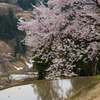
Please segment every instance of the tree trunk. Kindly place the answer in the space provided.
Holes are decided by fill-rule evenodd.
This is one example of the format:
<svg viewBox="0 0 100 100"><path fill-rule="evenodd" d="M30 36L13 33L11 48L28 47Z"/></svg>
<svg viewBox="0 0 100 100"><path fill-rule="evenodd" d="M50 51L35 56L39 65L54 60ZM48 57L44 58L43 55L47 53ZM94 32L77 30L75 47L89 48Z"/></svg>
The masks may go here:
<svg viewBox="0 0 100 100"><path fill-rule="evenodd" d="M94 71L93 75L95 76L96 75L97 65L97 61L95 57L94 64Z"/></svg>

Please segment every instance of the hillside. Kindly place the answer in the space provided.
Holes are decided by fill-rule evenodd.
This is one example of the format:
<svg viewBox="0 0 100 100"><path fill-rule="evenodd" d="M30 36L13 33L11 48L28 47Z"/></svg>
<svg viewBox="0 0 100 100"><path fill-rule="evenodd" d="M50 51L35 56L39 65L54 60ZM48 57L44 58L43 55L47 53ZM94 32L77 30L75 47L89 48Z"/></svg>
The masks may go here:
<svg viewBox="0 0 100 100"><path fill-rule="evenodd" d="M100 92L100 84L99 84L96 86L91 90L84 93L84 92L78 97L73 100L100 100L100 94L99 96Z"/></svg>
<svg viewBox="0 0 100 100"><path fill-rule="evenodd" d="M19 54L15 53L17 54L15 58L14 56L15 50L15 46L17 45L16 43L16 39L19 39L18 42L21 42L21 40L23 36L20 31L20 35L18 30L17 32L17 29L16 28L12 33L13 34L11 35L16 34L18 35L14 35L12 39L6 40L6 41L3 39L0 40L0 70L1 74L3 72L15 72L21 70L25 71L29 69L28 67L28 63L30 64L29 62L30 58L32 55L32 54L28 49L25 55L23 57L23 54L19 53L21 54L17 53ZM10 7L13 12L14 16L19 17L26 17L27 19L27 15L28 17L30 13L27 12L22 10L21 8L15 5L8 4L4 3L0 3L0 15L8 15L9 9ZM3 28L4 28L5 30L6 28L6 24L2 24L3 23L7 21L5 19L1 19L1 24L0 28L1 27L1 32L0 30L1 34L2 34L2 33ZM9 27L9 29L13 30L13 27ZM11 22L15 22L11 20L13 19L9 20L11 21L10 24ZM14 25L12 26L16 26L15 23L13 23ZM10 33L8 34L9 36L6 37L9 37L10 36ZM2 16L5 17L10 17L8 16ZM9 24L10 25L8 22L7 25ZM2 25L4 27L2 28ZM21 43L20 44L21 46Z"/></svg>
<svg viewBox="0 0 100 100"><path fill-rule="evenodd" d="M10 71L11 72L20 70L16 68L19 68L24 70L28 70L29 69L27 65L26 66L26 61L28 63L30 59L27 57L31 56L31 52L30 55L27 51L27 56L20 56L20 58L19 59L15 59L13 56L14 54L13 50L9 45L2 41L0 41L0 71L2 72L6 72Z"/></svg>
<svg viewBox="0 0 100 100"><path fill-rule="evenodd" d="M18 17L30 18L32 11L25 11L21 8L19 6L5 3L0 3L0 15L5 15L6 14L7 15L10 7L12 9L15 16Z"/></svg>
<svg viewBox="0 0 100 100"><path fill-rule="evenodd" d="M95 80L84 88L79 90L79 91L74 94L73 94L67 99L65 100L100 100L100 94L99 96L100 92L100 76L98 76L94 77L98 80Z"/></svg>
<svg viewBox="0 0 100 100"><path fill-rule="evenodd" d="M2 15L7 14L7 13L10 7L13 11L15 15L17 13L19 12L22 13L23 11L21 8L15 5L8 4L4 3L0 3L0 15Z"/></svg>

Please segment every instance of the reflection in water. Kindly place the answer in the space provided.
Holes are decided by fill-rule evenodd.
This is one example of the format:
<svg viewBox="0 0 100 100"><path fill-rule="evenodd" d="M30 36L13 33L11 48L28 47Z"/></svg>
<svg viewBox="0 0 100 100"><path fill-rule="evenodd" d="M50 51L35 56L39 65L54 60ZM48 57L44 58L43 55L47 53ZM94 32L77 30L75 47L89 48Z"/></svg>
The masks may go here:
<svg viewBox="0 0 100 100"><path fill-rule="evenodd" d="M67 98L69 95L72 89L72 85L70 79L67 79L67 82L66 80L62 80L48 81L47 82L43 81L41 83L37 83L33 84L34 90L35 93L38 94L37 100L58 100L60 98Z"/></svg>
<svg viewBox="0 0 100 100"><path fill-rule="evenodd" d="M52 84L52 82L48 81L47 82L41 82L41 83L33 84L33 87L34 87L34 92L39 95L37 96L37 100L46 100L47 99L47 100L52 100L52 96L54 98L58 97L58 94L56 93L56 88L59 88L59 86L58 83L55 85ZM47 98L48 98L48 99Z"/></svg>
<svg viewBox="0 0 100 100"><path fill-rule="evenodd" d="M27 85L19 86L14 87L0 91L0 100L64 100L64 98L67 98L70 94L71 96L71 93L76 91L89 84L92 80L89 78L80 78L78 79L64 79L60 80L46 81L42 81L32 84Z"/></svg>
<svg viewBox="0 0 100 100"><path fill-rule="evenodd" d="M71 79L71 83L73 87L73 92L74 92L83 88L87 86L93 81L96 79L92 78L77 78L75 79Z"/></svg>

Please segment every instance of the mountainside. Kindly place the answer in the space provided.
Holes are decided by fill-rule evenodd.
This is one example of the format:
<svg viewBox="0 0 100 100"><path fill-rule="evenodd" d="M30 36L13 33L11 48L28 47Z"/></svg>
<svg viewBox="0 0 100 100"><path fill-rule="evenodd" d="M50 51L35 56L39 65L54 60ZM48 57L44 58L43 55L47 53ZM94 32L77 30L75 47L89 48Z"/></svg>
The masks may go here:
<svg viewBox="0 0 100 100"><path fill-rule="evenodd" d="M28 70L29 68L28 64L30 63L28 63L30 59L28 57L32 56L30 55L32 54L27 52L27 56L20 56L20 58L18 59L16 59L13 57L14 53L13 49L7 44L5 42L1 41L0 42L0 71L2 72L6 72L11 71L9 72L15 71L24 70Z"/></svg>
<svg viewBox="0 0 100 100"><path fill-rule="evenodd" d="M23 11L21 8L15 5L8 4L6 3L0 3L0 15L3 15L8 13L9 8L11 8L13 10L14 14L18 13L18 12L22 13Z"/></svg>
<svg viewBox="0 0 100 100"><path fill-rule="evenodd" d="M1 23L0 29L1 27L0 31L1 29L0 33L4 35L6 32L3 31L3 29L7 31L7 32L11 30L12 34L8 33L10 34L7 33L8 37L7 35L7 39L10 35L12 36L13 34L13 38L12 38L8 40L2 39L0 34L0 73L5 72L15 72L21 70L25 71L30 69L30 65L32 68L32 66L31 62L29 62L30 60L30 56L31 58L32 54L29 50L29 48L26 52L25 50L26 54L21 54L24 52L21 52L22 49L24 49L24 45L22 45L21 41L23 36L24 38L23 34L22 36L23 32L16 31L18 30L15 28L13 28L17 26L17 23L14 23L15 19L15 18L13 18L14 16L17 18L18 17L23 17L23 16L27 18L27 15L28 17L30 13L28 13L24 11L19 7L18 6L4 3L0 3L0 11L1 21L0 25ZM14 13L13 14L11 12L11 14L9 14L9 10L10 8L13 12ZM7 26L6 26L7 24L9 28L7 29L9 30L6 30ZM9 25L15 26L14 27L10 27ZM12 19L9 19L9 15L10 16ZM6 20L8 16L8 21L5 20L5 18ZM5 24L4 24L5 22L9 22ZM19 50L20 48L20 53L19 54ZM3 15L3 19L2 17L1 15ZM5 34L4 38L6 36ZM11 15L12 14L13 15L12 16ZM16 34L18 35L15 35Z"/></svg>

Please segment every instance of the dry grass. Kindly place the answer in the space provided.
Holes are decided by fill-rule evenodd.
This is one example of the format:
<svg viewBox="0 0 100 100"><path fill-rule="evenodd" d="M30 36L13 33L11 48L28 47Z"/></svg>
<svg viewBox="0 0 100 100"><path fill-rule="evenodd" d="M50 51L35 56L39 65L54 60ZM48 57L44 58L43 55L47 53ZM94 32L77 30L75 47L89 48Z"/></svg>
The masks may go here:
<svg viewBox="0 0 100 100"><path fill-rule="evenodd" d="M23 10L19 7L15 5L8 4L4 3L0 3L0 15L7 14L9 8L11 8L13 10L14 14L18 13L19 12L23 12Z"/></svg>
<svg viewBox="0 0 100 100"><path fill-rule="evenodd" d="M100 92L100 80L95 80L94 82L90 83L91 84L87 86L76 93L72 95L72 96L65 100L100 100L100 94L99 96Z"/></svg>

